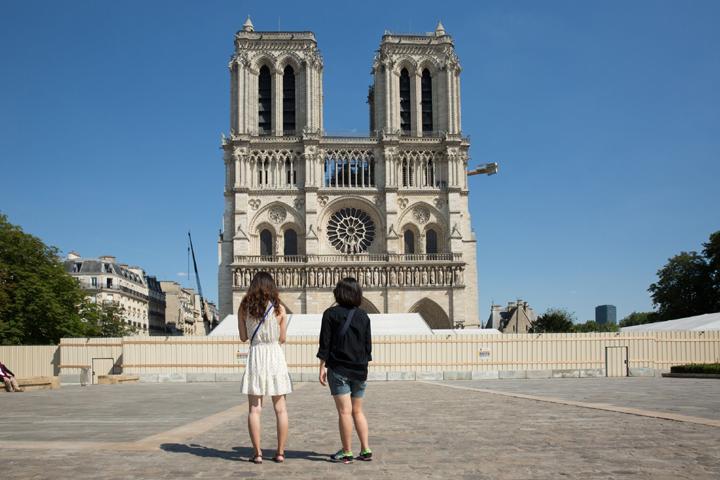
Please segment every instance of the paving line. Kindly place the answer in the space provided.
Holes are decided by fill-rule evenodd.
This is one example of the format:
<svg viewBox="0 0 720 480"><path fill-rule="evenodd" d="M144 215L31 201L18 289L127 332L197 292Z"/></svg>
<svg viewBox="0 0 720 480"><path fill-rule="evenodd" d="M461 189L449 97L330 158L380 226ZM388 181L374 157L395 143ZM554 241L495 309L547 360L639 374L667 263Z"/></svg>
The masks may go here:
<svg viewBox="0 0 720 480"><path fill-rule="evenodd" d="M417 381L420 383L470 391L523 399L557 404L626 414L696 424L713 427L720 427L720 420L710 419L705 418L673 413L617 406L612 404L602 403L593 403L574 401L551 397L538 396L509 392L486 389L426 381Z"/></svg>
<svg viewBox="0 0 720 480"><path fill-rule="evenodd" d="M161 450L162 445L168 443L180 443L211 430L222 424L235 419L247 413L247 399L242 403L220 412L172 429L145 437L139 440L122 442L96 442L65 440L59 441L0 441L0 449L22 449L41 450L68 449L72 450L151 451ZM304 384L294 385L294 390L300 389Z"/></svg>

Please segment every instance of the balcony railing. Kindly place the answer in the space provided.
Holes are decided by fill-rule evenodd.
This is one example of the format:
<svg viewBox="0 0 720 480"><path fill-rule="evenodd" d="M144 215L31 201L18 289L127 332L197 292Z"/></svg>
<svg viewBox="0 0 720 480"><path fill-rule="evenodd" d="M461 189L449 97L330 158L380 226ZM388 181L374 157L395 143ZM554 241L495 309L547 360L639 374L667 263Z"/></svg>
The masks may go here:
<svg viewBox="0 0 720 480"><path fill-rule="evenodd" d="M462 253L412 254L389 254L347 254L311 255L294 255L272 256L253 255L235 256L235 264L304 264L369 263L444 262L457 262L462 260Z"/></svg>

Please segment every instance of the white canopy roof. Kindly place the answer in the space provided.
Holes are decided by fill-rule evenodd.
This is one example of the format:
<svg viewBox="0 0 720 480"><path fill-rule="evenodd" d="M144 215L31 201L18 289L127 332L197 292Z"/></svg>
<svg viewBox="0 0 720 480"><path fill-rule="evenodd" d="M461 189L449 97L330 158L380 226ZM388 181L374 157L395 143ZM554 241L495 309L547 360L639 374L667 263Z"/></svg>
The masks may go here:
<svg viewBox="0 0 720 480"><path fill-rule="evenodd" d="M421 316L417 313L402 313L400 314L369 314L373 335L431 335L435 333L457 335L499 333L497 330L491 329L436 330L431 330ZM289 314L287 336L319 336L322 318L322 314ZM228 315L208 336L239 336L236 315Z"/></svg>
<svg viewBox="0 0 720 480"><path fill-rule="evenodd" d="M620 328L622 332L662 331L699 331L720 330L720 312L672 320Z"/></svg>

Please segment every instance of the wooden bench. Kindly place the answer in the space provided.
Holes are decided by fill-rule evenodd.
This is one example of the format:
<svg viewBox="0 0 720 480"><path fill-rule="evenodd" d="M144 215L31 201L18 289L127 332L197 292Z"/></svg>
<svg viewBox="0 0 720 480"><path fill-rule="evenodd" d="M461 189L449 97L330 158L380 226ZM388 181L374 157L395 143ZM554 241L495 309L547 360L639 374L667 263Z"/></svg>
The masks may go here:
<svg viewBox="0 0 720 480"><path fill-rule="evenodd" d="M139 381L139 375L125 375L122 374L118 375L97 375L97 383L106 385L111 384L131 383L135 383Z"/></svg>
<svg viewBox="0 0 720 480"><path fill-rule="evenodd" d="M26 377L24 378L16 377L18 385L26 391L42 390L47 389L60 389L60 384L59 377L55 376L39 376L35 377ZM0 392L6 392L4 385Z"/></svg>

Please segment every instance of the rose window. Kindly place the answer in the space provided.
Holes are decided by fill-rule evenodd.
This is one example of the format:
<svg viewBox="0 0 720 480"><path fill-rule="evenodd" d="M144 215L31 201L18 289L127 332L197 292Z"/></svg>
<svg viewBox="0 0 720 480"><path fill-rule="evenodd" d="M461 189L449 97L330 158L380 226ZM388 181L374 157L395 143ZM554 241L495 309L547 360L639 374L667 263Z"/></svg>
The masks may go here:
<svg viewBox="0 0 720 480"><path fill-rule="evenodd" d="M334 213L329 220L327 231L328 239L333 246L339 251L347 254L367 252L368 247L372 244L375 234L375 227L374 223L368 214L359 209L353 208L343 208Z"/></svg>

